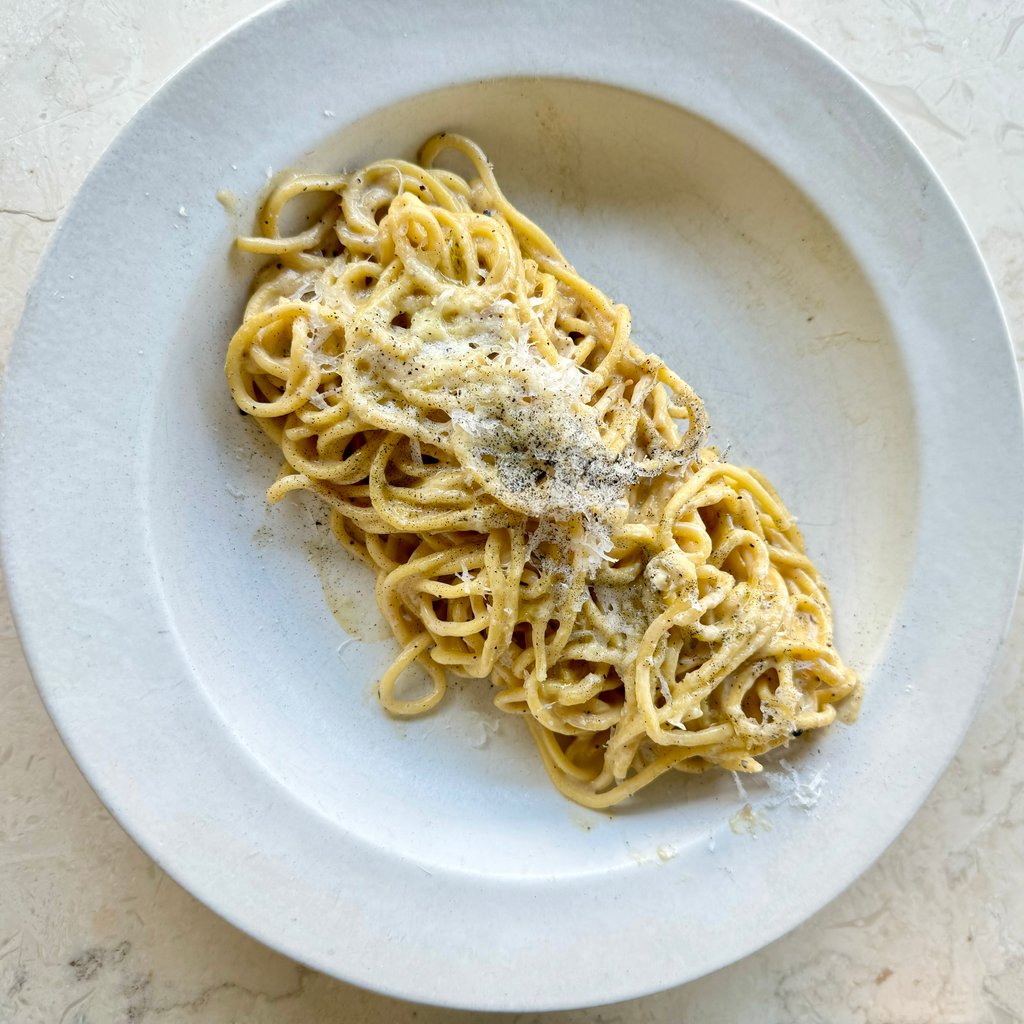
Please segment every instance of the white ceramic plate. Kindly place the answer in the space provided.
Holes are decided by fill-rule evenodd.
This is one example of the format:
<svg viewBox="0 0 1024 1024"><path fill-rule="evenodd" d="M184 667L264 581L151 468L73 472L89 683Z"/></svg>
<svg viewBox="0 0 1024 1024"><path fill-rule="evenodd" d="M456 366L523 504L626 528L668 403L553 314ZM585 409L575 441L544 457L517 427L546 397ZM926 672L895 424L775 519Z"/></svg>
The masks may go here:
<svg viewBox="0 0 1024 1024"><path fill-rule="evenodd" d="M401 997L467 1007L533 1009L610 1002L678 984L745 955L797 925L847 886L901 830L941 773L971 718L1012 604L1021 543L1022 456L1020 403L1005 325L981 261L947 194L899 128L841 68L782 25L737 2L634 5L439 2L416 21L388 7L305 0L266 11L199 56L145 107L99 162L56 232L28 305L8 372L3 415L4 553L21 636L46 703L76 759L112 812L161 865L211 907L258 938L323 971ZM718 442L766 470L803 522L809 546L832 584L841 648L868 681L860 723L794 745L786 756L809 786L782 803L761 780L748 783L760 827L752 836L731 778L670 779L609 818L568 804L549 785L521 724L490 711L486 686L461 686L435 716L398 725L378 710L371 689L392 648L375 623L369 579L335 550L300 501L268 512L262 495L277 466L272 450L232 406L220 371L226 342L239 316L252 266L230 248L271 168L336 168L387 155L412 155L421 139L442 128L464 131L484 145L510 198L547 228L585 275L633 308L636 336L678 368L708 401ZM224 188L248 199L232 217L213 198ZM362 639L349 643L327 606Z"/></svg>

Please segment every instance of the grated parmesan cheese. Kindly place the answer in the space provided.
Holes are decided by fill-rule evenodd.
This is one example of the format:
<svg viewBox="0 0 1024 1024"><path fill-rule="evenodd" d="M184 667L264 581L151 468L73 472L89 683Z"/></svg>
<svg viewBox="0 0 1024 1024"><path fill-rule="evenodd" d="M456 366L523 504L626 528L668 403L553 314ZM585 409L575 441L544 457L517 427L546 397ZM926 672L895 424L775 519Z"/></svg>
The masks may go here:
<svg viewBox="0 0 1024 1024"><path fill-rule="evenodd" d="M403 431L420 442L450 446L483 488L506 506L543 523L583 523L583 538L574 537L571 549L583 553L590 576L611 556L613 526L627 516L627 489L658 470L642 468L629 452L615 453L603 442L600 414L587 400L586 373L571 359L560 355L548 360L531 341L528 328L518 323L516 306L506 298L493 301L474 312L470 288L452 286L411 315L408 327L383 326L379 315L368 309L355 316L348 334L351 350L345 358L355 360L360 372L343 375L346 395L366 418L383 428L394 429L397 412ZM390 330L396 344L383 346L375 342L383 330ZM459 310L455 319L444 315L446 305ZM423 416L424 402L436 415Z"/></svg>
<svg viewBox="0 0 1024 1024"><path fill-rule="evenodd" d="M804 778L786 759L780 759L779 764L783 772L766 772L763 776L769 788L771 795L766 802L766 807L773 808L786 804L810 811L818 804L823 793L828 764Z"/></svg>

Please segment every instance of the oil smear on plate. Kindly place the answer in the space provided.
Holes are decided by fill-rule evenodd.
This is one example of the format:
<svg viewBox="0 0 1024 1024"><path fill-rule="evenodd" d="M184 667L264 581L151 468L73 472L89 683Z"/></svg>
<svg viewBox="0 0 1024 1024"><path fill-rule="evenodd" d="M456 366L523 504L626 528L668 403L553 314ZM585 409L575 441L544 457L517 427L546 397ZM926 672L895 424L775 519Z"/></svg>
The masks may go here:
<svg viewBox="0 0 1024 1024"><path fill-rule="evenodd" d="M327 607L338 624L351 639L363 642L377 642L387 640L390 634L376 605L371 575L330 537L316 537L305 542L305 550L317 572Z"/></svg>

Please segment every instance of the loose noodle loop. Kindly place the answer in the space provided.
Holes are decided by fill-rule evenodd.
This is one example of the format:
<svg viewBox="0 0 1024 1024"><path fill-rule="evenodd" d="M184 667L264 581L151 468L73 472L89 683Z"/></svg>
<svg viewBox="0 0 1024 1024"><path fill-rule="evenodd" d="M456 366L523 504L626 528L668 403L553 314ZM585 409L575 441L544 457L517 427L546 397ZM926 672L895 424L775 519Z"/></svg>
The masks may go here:
<svg viewBox="0 0 1024 1024"><path fill-rule="evenodd" d="M444 698L447 672L494 683L498 708L525 718L553 783L568 797L590 807L609 807L671 769L760 771L757 757L801 732L830 725L839 703L859 693L859 682L833 650L830 600L791 517L763 476L721 461L703 442L708 422L700 399L684 381L631 340L629 311L580 278L550 239L506 200L481 149L465 138L444 133L426 141L417 164L388 159L343 176L294 175L274 190L260 214L260 236L238 239L240 249L269 255L227 354L226 372L233 399L281 448L285 467L267 493L272 502L295 490L310 490L331 506L331 527L340 544L376 568L378 604L403 650L378 685L382 705L394 715L423 714ZM281 215L292 198L319 195L324 207L297 235L280 234ZM427 670L431 689L419 697L399 696L400 676L414 662ZM466 156L477 174L471 182L433 165L448 148Z"/></svg>

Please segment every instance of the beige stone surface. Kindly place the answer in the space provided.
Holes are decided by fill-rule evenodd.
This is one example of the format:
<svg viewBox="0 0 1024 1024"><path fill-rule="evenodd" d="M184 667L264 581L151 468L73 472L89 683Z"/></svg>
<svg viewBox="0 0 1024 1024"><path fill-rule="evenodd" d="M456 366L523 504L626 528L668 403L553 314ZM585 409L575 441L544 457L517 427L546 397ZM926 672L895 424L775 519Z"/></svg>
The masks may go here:
<svg viewBox="0 0 1024 1024"><path fill-rule="evenodd" d="M149 860L102 807L67 754L40 704L4 601L0 606L0 1022L160 1022L164 1024L461 1021L476 1016L394 1002L314 973L256 943L201 906ZM956 759L910 827L856 885L800 928L752 957L678 990L600 1010L553 1014L552 1021L656 1022L817 1021L833 1024L1008 1024L1024 1017L1024 614L1019 609L980 713ZM138 0L4 0L0 16L0 358L9 350L27 288L55 221L105 145L160 82L206 42L261 6L257 0L174 0L163 6ZM963 211L990 267L1021 353L1024 342L1024 3L967 0L764 0L761 5L806 34L857 75L894 114L930 159ZM532 1022L537 1014L498 1018ZM980 525L987 496L978 495Z"/></svg>

